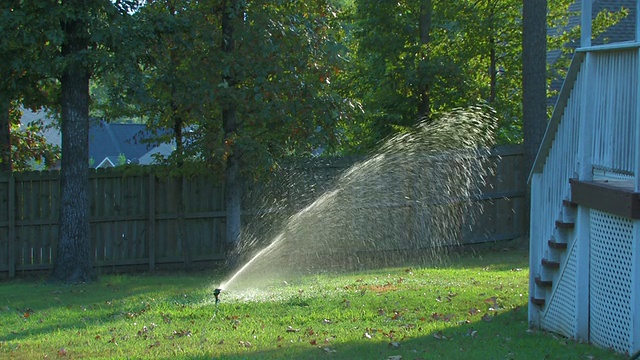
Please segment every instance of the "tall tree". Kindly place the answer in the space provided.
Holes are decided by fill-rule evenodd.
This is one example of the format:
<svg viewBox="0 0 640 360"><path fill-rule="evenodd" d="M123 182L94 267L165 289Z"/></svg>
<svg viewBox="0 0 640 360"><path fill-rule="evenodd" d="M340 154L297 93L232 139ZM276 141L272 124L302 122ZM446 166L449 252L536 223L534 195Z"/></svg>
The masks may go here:
<svg viewBox="0 0 640 360"><path fill-rule="evenodd" d="M42 15L51 13L52 3L44 1L27 2L16 0L7 0L0 3L0 31L3 35L3 39L0 43L0 102L0 171L23 170L27 169L30 160L44 158L49 166L53 165L56 157L56 149L51 145L46 143L46 139L41 135L38 124L32 124L28 127L21 127L19 107L38 108L45 106L52 107L52 94L56 92L56 84L51 78L55 69L53 60L59 43L59 25L53 17Z"/></svg>
<svg viewBox="0 0 640 360"><path fill-rule="evenodd" d="M546 76L547 30L547 0L525 1L523 3L523 34L522 38L523 62L523 75L522 79L523 99L523 118L525 161L525 169L530 170L545 132L547 123L546 96L547 83Z"/></svg>
<svg viewBox="0 0 640 360"><path fill-rule="evenodd" d="M547 100L546 91L547 87L546 72L547 37L547 0L524 0L523 13L523 35L522 39L523 57L523 66L522 87L523 99L522 103L523 113L523 119L525 162L525 167L527 176L531 169L544 135L547 123ZM525 203L529 204L531 194L527 191ZM529 211L526 211L525 218L528 218ZM524 208L528 210L528 205Z"/></svg>
<svg viewBox="0 0 640 360"><path fill-rule="evenodd" d="M62 145L60 226L56 260L51 273L51 280L69 283L85 282L92 280L92 264L90 252L89 223L89 158L88 153L89 107L90 102L89 83L91 76L102 71L110 66L108 55L110 46L117 43L118 37L127 30L122 28L122 17L135 6L135 1L124 0L91 2L83 0L63 0L55 13L59 15L63 39L59 56L61 94L60 98Z"/></svg>
<svg viewBox="0 0 640 360"><path fill-rule="evenodd" d="M88 146L89 118L89 84L90 74L88 53L90 37L89 28L89 8L84 0L67 0L62 4L66 14L61 23L64 34L64 42L61 48L61 55L65 61L61 76L61 125L63 154L61 168L61 201L59 239L57 247L57 257L51 275L51 279L72 283L86 282L91 280L92 265L90 254L89 231L89 165Z"/></svg>
<svg viewBox="0 0 640 360"><path fill-rule="evenodd" d="M236 245L241 239L241 210L242 188L240 173L241 148L230 146L227 154L225 172L225 208L227 213L226 230L226 242ZM222 29L221 49L227 59L231 59L236 49L236 27L243 24L243 9L239 0L224 0L221 25ZM237 110L238 105L235 98L229 97L222 105L222 121L225 143L231 144L239 129L238 125ZM238 84L237 75L232 61L228 67L222 69L222 80L225 85L234 89Z"/></svg>
<svg viewBox="0 0 640 360"><path fill-rule="evenodd" d="M143 76L118 75L109 94L116 95L110 104L133 103L129 111L143 117L153 127L172 127L178 116L182 120L184 140L180 157L186 173L205 170L211 173L217 173L225 184L227 211L227 238L231 246L235 246L240 237L240 208L243 187L249 182L271 173L279 160L286 156L308 155L315 151L328 151L340 136L335 131L336 123L347 115L343 102L330 86L344 63L338 55L341 48L337 41L341 34L335 9L327 2L218 1L151 0L134 16L139 22L153 27L139 33L154 35L140 38L144 45L134 54L138 59L137 69ZM169 4L178 10L174 16L165 16ZM178 55L174 60L167 58L173 51ZM175 104L174 109L168 109L167 104ZM169 64L175 64L169 72Z"/></svg>

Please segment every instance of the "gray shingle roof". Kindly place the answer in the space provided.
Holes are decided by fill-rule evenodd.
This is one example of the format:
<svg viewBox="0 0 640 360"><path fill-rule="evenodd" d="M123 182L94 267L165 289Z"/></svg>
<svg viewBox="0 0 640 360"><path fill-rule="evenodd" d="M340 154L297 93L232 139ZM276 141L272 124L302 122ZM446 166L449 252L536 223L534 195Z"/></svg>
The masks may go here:
<svg viewBox="0 0 640 360"><path fill-rule="evenodd" d="M116 163L119 156L123 154L127 160L137 160L159 145L157 141L153 141L154 137L152 133L146 130L145 124L114 124L101 121L95 121L90 128L89 135L89 150L90 156L94 161L93 166L98 166L105 158L116 159Z"/></svg>

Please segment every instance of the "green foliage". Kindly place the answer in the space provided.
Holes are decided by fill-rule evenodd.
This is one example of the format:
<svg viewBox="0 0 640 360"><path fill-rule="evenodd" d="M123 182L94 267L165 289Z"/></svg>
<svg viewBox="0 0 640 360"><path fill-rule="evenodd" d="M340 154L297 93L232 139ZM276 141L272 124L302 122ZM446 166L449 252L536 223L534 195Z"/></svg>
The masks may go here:
<svg viewBox="0 0 640 360"><path fill-rule="evenodd" d="M90 69L91 74L97 75L113 66L109 54L115 50L126 51L116 46L126 29L121 26L122 19L127 17L126 13L135 9L137 2L132 0L104 1L91 2L86 9L55 1L44 0L32 1L6 0L0 6L0 33L4 34L0 47L0 102L11 105L11 146L14 169L20 171L28 168L29 161L44 162L47 167L55 163L59 157L59 150L47 143L41 132L43 128L41 123L33 123L25 127L20 127L19 110L20 106L35 110L44 108L59 114L61 106L60 91L60 79L65 68L72 62L81 61L81 65ZM65 33L61 25L68 25L77 20L89 27L89 48L72 57L63 56L62 47L65 42Z"/></svg>
<svg viewBox="0 0 640 360"><path fill-rule="evenodd" d="M526 306L527 302L528 278L526 250L506 251L502 247L494 252L480 252L451 261L450 265L430 268L391 268L359 273L318 275L276 284L265 289L238 293L222 290L219 305L214 304L213 291L220 279L216 273L157 275L105 275L99 283L74 286L58 286L27 281L6 282L0 289L0 318L5 332L0 341L0 356L17 359L38 358L145 358L304 359L314 358L351 359L425 358L432 359L538 359L546 357L557 359L625 359L622 355L534 330L528 330Z"/></svg>
<svg viewBox="0 0 640 360"><path fill-rule="evenodd" d="M522 36L521 1L511 0L450 1L396 2L383 2L368 0L356 0L346 6L344 21L348 24L345 40L349 65L342 79L342 94L360 105L361 110L352 122L342 124L347 141L344 148L344 152L367 152L382 139L419 121L420 88L426 81L429 92L431 113L443 112L456 107L485 103L495 109L499 120L498 143L522 143ZM548 50L570 53L572 48L565 46L578 38L579 28L565 30L570 16L576 16L567 9L573 0L549 1L549 24L551 28L563 29L557 33L549 33ZM628 10L623 9L618 11L603 11L593 22L594 38L628 14ZM428 44L421 44L420 35L419 3L431 5L432 13ZM548 80L562 78L570 60L568 55L551 67Z"/></svg>
<svg viewBox="0 0 640 360"><path fill-rule="evenodd" d="M331 85L334 74L340 71L342 64L338 56L340 46L337 42L341 33L334 8L326 2L291 2L277 3L261 1L244 4L242 9L243 17L234 19L235 49L231 54L223 52L221 26L224 12L222 1L180 1L150 1L133 15L131 36L127 36L128 48L136 49L118 70L100 79L95 90L101 94L100 112L110 117L131 117L143 119L151 129L173 129L174 139L183 145L168 161L180 165L181 171L188 173L205 164L212 170L222 173L230 152L240 153L248 175L254 177L266 172L283 156L304 155L321 148L329 148L336 143L335 123L347 113ZM239 128L232 134L225 134L222 127L221 109L229 102L237 103ZM235 83L226 82L231 74Z"/></svg>
<svg viewBox="0 0 640 360"><path fill-rule="evenodd" d="M44 134L50 125L46 125L40 120L34 121L28 124L21 124L20 119L23 113L14 106L10 111L12 158L13 171L27 171L36 168L43 169L55 167L58 163L60 159L60 148L48 142Z"/></svg>

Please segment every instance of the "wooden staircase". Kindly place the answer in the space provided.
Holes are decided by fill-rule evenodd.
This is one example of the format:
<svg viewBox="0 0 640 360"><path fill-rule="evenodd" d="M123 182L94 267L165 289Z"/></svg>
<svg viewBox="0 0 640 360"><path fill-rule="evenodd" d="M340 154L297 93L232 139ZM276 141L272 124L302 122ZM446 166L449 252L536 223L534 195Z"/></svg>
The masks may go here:
<svg viewBox="0 0 640 360"><path fill-rule="evenodd" d="M560 219L556 220L554 226L554 236L547 241L544 251L544 256L541 261L538 275L535 278L536 295L531 297L531 303L537 306L544 307L549 297L552 293L553 287L558 280L562 264L566 257L566 252L570 239L574 236L575 220L577 205L569 200L563 200ZM538 269L530 269L535 272Z"/></svg>

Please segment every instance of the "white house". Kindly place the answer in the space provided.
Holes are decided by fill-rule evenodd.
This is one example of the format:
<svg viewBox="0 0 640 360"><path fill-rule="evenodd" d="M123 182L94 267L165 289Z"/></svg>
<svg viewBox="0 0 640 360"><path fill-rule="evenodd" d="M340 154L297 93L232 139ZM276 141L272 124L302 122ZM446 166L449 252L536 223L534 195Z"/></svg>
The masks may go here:
<svg viewBox="0 0 640 360"><path fill-rule="evenodd" d="M583 0L581 6L581 45L576 51L529 179L531 191L530 246L530 292L529 315L530 325L624 353L634 354L640 350L640 68L640 36L637 15L635 40L595 46L591 44L591 17L593 1ZM632 11L636 13L640 0L636 0Z"/></svg>

